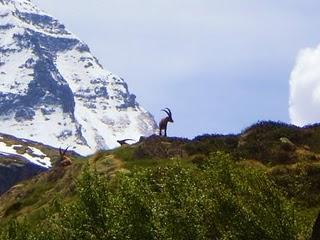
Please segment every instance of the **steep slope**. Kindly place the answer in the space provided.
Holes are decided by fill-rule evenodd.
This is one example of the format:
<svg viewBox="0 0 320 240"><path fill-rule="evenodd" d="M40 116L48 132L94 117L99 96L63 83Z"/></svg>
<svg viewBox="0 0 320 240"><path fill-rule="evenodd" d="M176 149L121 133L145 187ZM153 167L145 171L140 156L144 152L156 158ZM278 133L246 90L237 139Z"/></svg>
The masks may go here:
<svg viewBox="0 0 320 240"><path fill-rule="evenodd" d="M153 117L136 102L135 96L129 92L128 87L123 79L103 69L97 60L90 52L88 46L71 33L57 20L43 12L27 0L0 0L0 118L1 122L0 132L34 140L57 147L71 145L74 150L82 154L90 154L99 149L107 149L117 146L116 140L123 138L130 138L137 139L141 136L147 136L153 134L156 128Z"/></svg>

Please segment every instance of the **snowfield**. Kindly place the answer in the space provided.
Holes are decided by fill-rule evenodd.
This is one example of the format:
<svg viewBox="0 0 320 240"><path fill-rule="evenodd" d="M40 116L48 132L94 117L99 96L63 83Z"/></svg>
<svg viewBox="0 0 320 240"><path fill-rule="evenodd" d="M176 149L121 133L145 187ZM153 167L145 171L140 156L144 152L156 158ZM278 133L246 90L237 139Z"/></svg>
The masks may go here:
<svg viewBox="0 0 320 240"><path fill-rule="evenodd" d="M0 142L0 154L3 155L19 157L34 164L38 165L45 168L50 168L51 166L51 159L45 155L42 151L36 148L32 147L28 147L27 152L22 154L18 152L18 149L20 149L24 147L21 145L12 145L10 146L3 142Z"/></svg>
<svg viewBox="0 0 320 240"><path fill-rule="evenodd" d="M135 95L131 94L125 81L120 77L104 69L90 51L88 46L69 31L56 19L40 10L30 0L0 0L0 123L0 132L40 142L56 147L71 146L71 149L83 155L91 154L101 149L110 149L118 146L117 140L128 138L139 140L140 136L149 136L156 132L157 126L152 115L137 103Z"/></svg>

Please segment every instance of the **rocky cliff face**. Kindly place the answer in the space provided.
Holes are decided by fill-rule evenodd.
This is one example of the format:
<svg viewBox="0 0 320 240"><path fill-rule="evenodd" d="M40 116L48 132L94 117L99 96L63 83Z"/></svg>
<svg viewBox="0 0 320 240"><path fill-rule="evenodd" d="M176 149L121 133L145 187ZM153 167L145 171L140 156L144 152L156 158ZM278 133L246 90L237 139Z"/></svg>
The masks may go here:
<svg viewBox="0 0 320 240"><path fill-rule="evenodd" d="M21 181L29 179L34 176L40 173L45 171L45 169L33 164L29 163L22 163L20 164L14 163L11 164L6 166L4 166L0 164L0 195L7 191L9 189L16 184Z"/></svg>
<svg viewBox="0 0 320 240"><path fill-rule="evenodd" d="M90 52L89 47L70 32L59 21L40 10L28 0L0 0L0 132L38 141L57 147L70 145L77 152L84 155L92 153L99 149L107 149L117 146L116 140L124 138L132 138L138 140L140 136L145 136L154 134L156 127L153 117L136 102L136 97L128 91L128 87L123 79L103 69L96 58Z"/></svg>

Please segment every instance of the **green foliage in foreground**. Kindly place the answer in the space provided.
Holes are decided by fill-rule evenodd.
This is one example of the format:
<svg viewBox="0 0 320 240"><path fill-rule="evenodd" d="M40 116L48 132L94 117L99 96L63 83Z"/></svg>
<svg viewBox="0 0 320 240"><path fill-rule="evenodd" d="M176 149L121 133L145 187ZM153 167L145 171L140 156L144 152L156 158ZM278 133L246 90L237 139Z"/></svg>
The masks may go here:
<svg viewBox="0 0 320 240"><path fill-rule="evenodd" d="M94 239L232 239L260 240L267 239L296 239L298 230L292 205L263 173L241 167L230 161L229 156L219 153L213 156L205 163L198 167L194 166L186 166L176 163L161 167L141 169L127 173L119 173L113 180L108 182L102 177L86 168L78 185L78 197L75 202L67 206L54 206L55 210L46 221L36 226L29 226L27 221L19 222L13 221L1 230L1 239L20 240Z"/></svg>

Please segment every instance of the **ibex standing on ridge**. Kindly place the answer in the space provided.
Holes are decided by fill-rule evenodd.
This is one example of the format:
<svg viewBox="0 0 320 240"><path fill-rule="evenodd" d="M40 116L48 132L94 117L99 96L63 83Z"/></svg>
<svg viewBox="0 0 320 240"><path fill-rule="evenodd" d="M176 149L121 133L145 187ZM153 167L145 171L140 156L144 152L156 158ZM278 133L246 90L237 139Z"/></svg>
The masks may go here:
<svg viewBox="0 0 320 240"><path fill-rule="evenodd" d="M172 114L170 109L168 108L166 108L161 111L164 111L166 113L167 113L168 116L162 119L159 124L159 135L162 136L162 132L164 129L164 135L166 138L167 134L167 126L168 122L174 123L172 122L174 122L172 118Z"/></svg>
<svg viewBox="0 0 320 240"><path fill-rule="evenodd" d="M66 155L67 151L69 147L67 147L63 152L60 146L59 150L60 156L60 157L59 161L58 166L65 167L71 165L72 163L71 159L67 156Z"/></svg>

